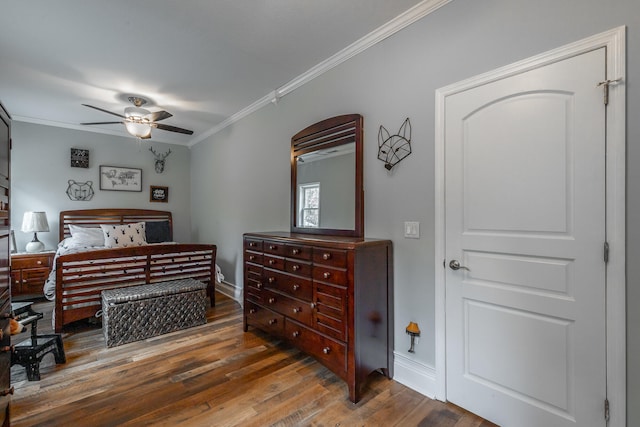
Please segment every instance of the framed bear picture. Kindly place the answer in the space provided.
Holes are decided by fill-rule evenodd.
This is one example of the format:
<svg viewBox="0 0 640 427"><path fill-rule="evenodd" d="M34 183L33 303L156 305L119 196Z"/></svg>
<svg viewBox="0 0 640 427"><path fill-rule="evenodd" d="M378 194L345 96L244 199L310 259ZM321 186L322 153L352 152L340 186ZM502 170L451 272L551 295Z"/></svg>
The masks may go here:
<svg viewBox="0 0 640 427"><path fill-rule="evenodd" d="M162 186L150 186L150 202L160 202L167 203L168 201L168 187Z"/></svg>

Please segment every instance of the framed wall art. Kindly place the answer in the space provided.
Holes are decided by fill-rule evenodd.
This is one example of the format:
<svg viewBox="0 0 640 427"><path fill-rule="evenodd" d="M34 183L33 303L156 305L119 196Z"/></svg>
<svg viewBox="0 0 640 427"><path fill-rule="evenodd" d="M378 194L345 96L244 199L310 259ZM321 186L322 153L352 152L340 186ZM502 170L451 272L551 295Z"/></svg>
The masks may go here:
<svg viewBox="0 0 640 427"><path fill-rule="evenodd" d="M150 186L150 202L162 202L167 203L168 201L168 187L160 186Z"/></svg>
<svg viewBox="0 0 640 427"><path fill-rule="evenodd" d="M70 163L71 167L89 168L89 149L83 149L71 148L70 157Z"/></svg>
<svg viewBox="0 0 640 427"><path fill-rule="evenodd" d="M100 180L100 190L119 191L125 191L142 192L142 169L125 167L101 165L99 167Z"/></svg>

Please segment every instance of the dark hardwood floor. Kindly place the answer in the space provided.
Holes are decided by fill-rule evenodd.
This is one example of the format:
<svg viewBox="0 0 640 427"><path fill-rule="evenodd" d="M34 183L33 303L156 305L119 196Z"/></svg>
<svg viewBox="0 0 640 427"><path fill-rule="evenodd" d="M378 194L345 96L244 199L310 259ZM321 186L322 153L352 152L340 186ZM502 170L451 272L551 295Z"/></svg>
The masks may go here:
<svg viewBox="0 0 640 427"><path fill-rule="evenodd" d="M201 326L109 349L105 347L101 326L80 322L63 334L67 361L65 365L55 365L52 354L46 355L41 365L41 381L28 382L22 366L12 366L11 373L15 391L11 406L12 426L142 426L146 425L223 426L409 426L486 427L492 424L455 406L432 400L396 382L373 373L359 404L349 402L346 384L312 358L257 331L243 333L241 308L238 303L217 293L217 306L208 310L208 324ZM34 307L46 315L39 325L41 333L51 332L51 302L38 302ZM25 332L13 337L14 343L26 339Z"/></svg>

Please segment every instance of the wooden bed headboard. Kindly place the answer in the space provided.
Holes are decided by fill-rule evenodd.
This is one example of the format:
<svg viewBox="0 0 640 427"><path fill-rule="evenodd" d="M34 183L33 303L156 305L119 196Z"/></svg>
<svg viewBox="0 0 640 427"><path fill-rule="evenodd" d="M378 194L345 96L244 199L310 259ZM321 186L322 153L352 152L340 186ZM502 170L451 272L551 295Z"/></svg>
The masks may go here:
<svg viewBox="0 0 640 427"><path fill-rule="evenodd" d="M69 224L92 228L97 228L102 224L123 224L150 221L169 221L170 238L173 239L173 229L172 216L171 212L166 211L139 209L88 209L86 210L69 210L60 212L59 223L59 241L71 236L69 229Z"/></svg>

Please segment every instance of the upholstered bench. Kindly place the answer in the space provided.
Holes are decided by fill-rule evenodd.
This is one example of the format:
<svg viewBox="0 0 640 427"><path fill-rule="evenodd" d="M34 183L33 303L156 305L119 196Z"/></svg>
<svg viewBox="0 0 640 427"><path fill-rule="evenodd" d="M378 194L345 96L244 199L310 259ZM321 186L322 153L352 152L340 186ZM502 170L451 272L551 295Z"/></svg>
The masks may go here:
<svg viewBox="0 0 640 427"><path fill-rule="evenodd" d="M182 279L145 285L105 290L101 294L102 300L103 332L107 347L112 347L207 323L206 318L207 297L205 284L193 279Z"/></svg>

